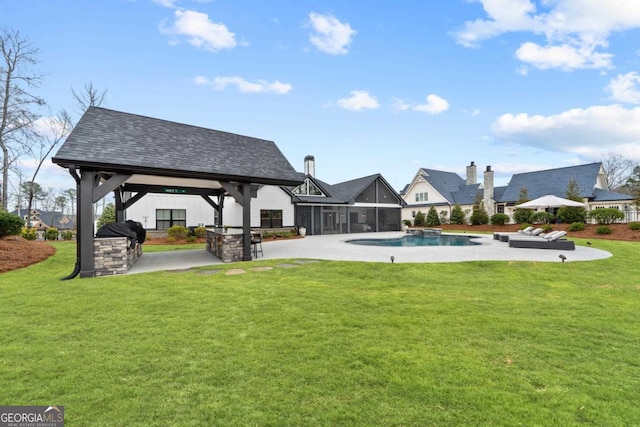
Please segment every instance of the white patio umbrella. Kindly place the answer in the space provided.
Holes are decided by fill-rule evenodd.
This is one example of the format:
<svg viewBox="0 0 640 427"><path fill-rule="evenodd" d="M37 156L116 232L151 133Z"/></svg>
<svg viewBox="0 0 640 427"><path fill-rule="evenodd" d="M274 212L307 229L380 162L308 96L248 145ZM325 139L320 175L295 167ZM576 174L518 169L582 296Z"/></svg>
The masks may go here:
<svg viewBox="0 0 640 427"><path fill-rule="evenodd" d="M568 207L582 207L587 206L583 203L579 202L568 199L563 198L552 195L546 195L515 206L518 208L554 208L567 206Z"/></svg>
<svg viewBox="0 0 640 427"><path fill-rule="evenodd" d="M583 203L579 202L568 199L566 199L552 195L545 195L527 202L522 203L516 206L516 208L544 208L547 212L549 208L570 207L582 207L587 206Z"/></svg>

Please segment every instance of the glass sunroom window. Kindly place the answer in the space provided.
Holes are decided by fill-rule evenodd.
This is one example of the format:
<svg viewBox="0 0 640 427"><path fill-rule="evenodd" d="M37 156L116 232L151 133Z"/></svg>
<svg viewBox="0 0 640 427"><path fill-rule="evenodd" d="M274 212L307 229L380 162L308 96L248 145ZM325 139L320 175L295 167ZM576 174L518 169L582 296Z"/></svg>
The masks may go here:
<svg viewBox="0 0 640 427"><path fill-rule="evenodd" d="M295 194L302 195L321 196L324 194L320 190L311 180L307 178L304 182L294 189L293 192Z"/></svg>

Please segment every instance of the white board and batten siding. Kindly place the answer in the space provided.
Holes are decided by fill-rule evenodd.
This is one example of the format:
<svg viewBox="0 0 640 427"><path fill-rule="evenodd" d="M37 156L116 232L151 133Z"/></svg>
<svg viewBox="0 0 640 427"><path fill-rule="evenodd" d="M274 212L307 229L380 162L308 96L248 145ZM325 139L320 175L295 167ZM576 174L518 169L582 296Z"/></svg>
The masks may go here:
<svg viewBox="0 0 640 427"><path fill-rule="evenodd" d="M126 210L126 219L140 222L145 229L156 229L156 209L182 209L186 210L186 226L211 225L215 225L215 209L203 200L201 196L193 195L170 195L150 193L146 195Z"/></svg>
<svg viewBox="0 0 640 427"><path fill-rule="evenodd" d="M257 198L251 198L251 227L257 228L261 226L260 214L261 210L282 210L282 222L283 228L292 228L295 224L295 208L291 201L291 196L277 186L265 186L260 187L257 193ZM242 208L240 204L236 202L234 198L230 197L226 197L224 204L223 215L223 225L238 227L242 225Z"/></svg>
<svg viewBox="0 0 640 427"><path fill-rule="evenodd" d="M186 209L186 226L211 225L215 224L215 210L199 196L189 195L179 195L147 194L125 211L127 219L141 222L146 229L156 229L156 209ZM257 193L257 198L251 198L251 227L260 227L260 211L264 209L269 210L282 210L283 219L282 223L284 228L294 227L295 210L289 195L278 186L262 186ZM223 215L223 225L238 227L242 227L242 206L232 197L226 197L224 202Z"/></svg>

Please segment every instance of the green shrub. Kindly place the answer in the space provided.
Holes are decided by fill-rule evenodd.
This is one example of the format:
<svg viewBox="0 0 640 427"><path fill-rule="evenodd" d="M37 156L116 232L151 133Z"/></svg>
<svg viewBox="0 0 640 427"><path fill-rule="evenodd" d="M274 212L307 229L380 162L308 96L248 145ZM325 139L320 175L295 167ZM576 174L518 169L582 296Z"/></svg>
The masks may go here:
<svg viewBox="0 0 640 427"><path fill-rule="evenodd" d="M600 234L603 235L608 234L612 234L612 229L609 227L605 225L601 226L599 226L596 230L596 234Z"/></svg>
<svg viewBox="0 0 640 427"><path fill-rule="evenodd" d="M441 210L439 213L439 219L441 224L447 224L448 222L447 218L448 214L449 213L445 210Z"/></svg>
<svg viewBox="0 0 640 427"><path fill-rule="evenodd" d="M574 222L568 227L568 231L574 232L578 231L582 231L585 230L585 224L582 222Z"/></svg>
<svg viewBox="0 0 640 427"><path fill-rule="evenodd" d="M532 215L530 219L531 223L536 224L546 224L553 221L553 215L547 212L537 212Z"/></svg>
<svg viewBox="0 0 640 427"><path fill-rule="evenodd" d="M429 210L426 219L426 224L428 227L432 227L441 225L440 219L435 207L432 206Z"/></svg>
<svg viewBox="0 0 640 427"><path fill-rule="evenodd" d="M53 227L51 227L46 230L44 238L46 239L44 240L58 240L58 229Z"/></svg>
<svg viewBox="0 0 640 427"><path fill-rule="evenodd" d="M495 213L497 214L492 215L490 219L490 223L493 225L504 225L509 222L510 219L508 215L500 213Z"/></svg>
<svg viewBox="0 0 640 427"><path fill-rule="evenodd" d="M109 203L104 207L102 215L99 218L96 225L98 229L107 223L111 223L116 222L116 212L114 203Z"/></svg>
<svg viewBox="0 0 640 427"><path fill-rule="evenodd" d="M417 226L422 226L426 225L426 218L425 214L420 211L418 211L414 219L414 225Z"/></svg>
<svg viewBox="0 0 640 427"><path fill-rule="evenodd" d="M0 239L1 239L7 236L18 235L20 234L23 226L24 226L24 222L19 216L11 214L7 212L1 211L0 214Z"/></svg>
<svg viewBox="0 0 640 427"><path fill-rule="evenodd" d="M194 236L195 234L196 238L205 238L206 236L206 228L202 226L198 226L200 227L196 227L194 231Z"/></svg>
<svg viewBox="0 0 640 427"><path fill-rule="evenodd" d="M35 228L31 228L23 227L21 233L21 235L24 239L29 240L36 240L37 234L36 235L36 230Z"/></svg>
<svg viewBox="0 0 640 427"><path fill-rule="evenodd" d="M543 224L545 225L541 225L541 227L543 231L543 233L548 233L552 231L553 230L553 226L549 224Z"/></svg>
<svg viewBox="0 0 640 427"><path fill-rule="evenodd" d="M66 241L71 240L73 239L74 235L74 234L72 231L68 230L67 231L63 231L61 234L61 238Z"/></svg>
<svg viewBox="0 0 640 427"><path fill-rule="evenodd" d="M471 215L470 220L472 225L481 225L489 223L489 219L488 215L486 211L483 207L479 207L475 209L474 209Z"/></svg>
<svg viewBox="0 0 640 427"><path fill-rule="evenodd" d="M195 235L191 235L186 238L187 242L191 243L196 242L197 238Z"/></svg>
<svg viewBox="0 0 640 427"><path fill-rule="evenodd" d="M167 236L176 240L184 240L188 237L190 233L188 228L183 226L175 225L166 230L166 232Z"/></svg>
<svg viewBox="0 0 640 427"><path fill-rule="evenodd" d="M533 214L532 210L521 208L517 208L514 212L513 217L515 222L520 224L525 223L532 223L531 218Z"/></svg>
<svg viewBox="0 0 640 427"><path fill-rule="evenodd" d="M640 222L632 222L628 224L630 230L632 230L636 231L640 230Z"/></svg>
<svg viewBox="0 0 640 427"><path fill-rule="evenodd" d="M453 207L450 218L450 223L452 224L456 224L461 225L466 224L465 215L460 205L457 204Z"/></svg>
<svg viewBox="0 0 640 427"><path fill-rule="evenodd" d="M527 223L522 223L520 227L520 230L523 230L531 226L533 224Z"/></svg>
<svg viewBox="0 0 640 427"><path fill-rule="evenodd" d="M624 213L617 209L613 208L603 208L601 209L594 209L588 213L588 217L593 220L600 225L606 225L611 224L619 220L624 219Z"/></svg>
<svg viewBox="0 0 640 427"><path fill-rule="evenodd" d="M573 223L584 223L587 216L587 212L585 208L581 207L562 207L558 210L557 217L561 222L570 224Z"/></svg>
<svg viewBox="0 0 640 427"><path fill-rule="evenodd" d="M407 219L404 219L403 221L404 225L406 225L408 227L412 226L412 224L411 220Z"/></svg>

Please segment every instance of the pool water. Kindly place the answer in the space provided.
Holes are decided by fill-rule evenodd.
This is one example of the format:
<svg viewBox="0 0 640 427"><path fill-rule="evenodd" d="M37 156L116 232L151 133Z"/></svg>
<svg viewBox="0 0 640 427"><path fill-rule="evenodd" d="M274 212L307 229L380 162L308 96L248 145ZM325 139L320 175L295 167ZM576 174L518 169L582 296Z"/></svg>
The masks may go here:
<svg viewBox="0 0 640 427"><path fill-rule="evenodd" d="M441 235L424 236L414 235L408 235L398 238L392 238L384 239L368 238L347 240L346 243L373 246L391 246L396 247L401 246L405 247L426 246L462 246L479 245L480 243L472 241L473 236Z"/></svg>

